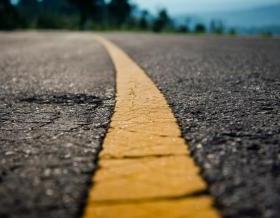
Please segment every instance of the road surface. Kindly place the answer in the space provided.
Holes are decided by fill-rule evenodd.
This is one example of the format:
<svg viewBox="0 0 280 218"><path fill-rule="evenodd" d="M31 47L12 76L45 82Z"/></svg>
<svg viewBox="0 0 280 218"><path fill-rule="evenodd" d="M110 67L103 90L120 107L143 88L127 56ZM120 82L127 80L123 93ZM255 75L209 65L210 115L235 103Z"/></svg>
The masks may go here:
<svg viewBox="0 0 280 218"><path fill-rule="evenodd" d="M280 216L280 122L280 39L199 36L108 33L101 35L113 42L131 57L147 74L163 94L178 121L183 136L188 143L191 154L201 171L201 176L207 183L207 192L215 201L215 207L225 218L276 218ZM93 173L97 170L97 158L115 106L116 85L114 65L106 49L95 40L92 33L35 32L19 33L0 33L0 102L0 162L0 217L6 218L65 218L80 217L85 207Z"/></svg>

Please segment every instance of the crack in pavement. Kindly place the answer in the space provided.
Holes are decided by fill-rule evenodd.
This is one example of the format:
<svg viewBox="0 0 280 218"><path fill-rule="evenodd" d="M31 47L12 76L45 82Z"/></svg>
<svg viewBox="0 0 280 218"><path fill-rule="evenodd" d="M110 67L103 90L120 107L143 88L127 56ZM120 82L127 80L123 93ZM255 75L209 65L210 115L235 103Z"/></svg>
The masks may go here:
<svg viewBox="0 0 280 218"><path fill-rule="evenodd" d="M118 204L116 205L123 204L138 204L154 202L165 201L178 201L184 199L202 197L200 196L205 196L209 195L209 194L208 190L199 190L197 191L192 193L188 193L180 195L172 196L164 196L148 198L127 199L121 199L113 200L115 199L101 200L92 200L91 203L94 204L98 205L101 204L111 205Z"/></svg>

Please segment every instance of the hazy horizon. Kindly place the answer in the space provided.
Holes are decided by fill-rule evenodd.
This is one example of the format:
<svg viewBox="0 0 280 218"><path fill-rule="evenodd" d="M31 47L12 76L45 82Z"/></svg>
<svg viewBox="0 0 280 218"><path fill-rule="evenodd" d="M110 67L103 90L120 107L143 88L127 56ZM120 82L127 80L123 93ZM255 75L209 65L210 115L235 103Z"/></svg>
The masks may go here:
<svg viewBox="0 0 280 218"><path fill-rule="evenodd" d="M266 0L265 2L262 0L247 0L245 3L244 0L227 0L225 4L225 0L195 0L197 1L189 0L175 0L169 1L171 0L133 0L132 2L136 3L141 9L148 9L153 13L157 12L161 8L167 8L170 14L175 15L186 13L196 13L209 12L226 11L230 11L246 9L253 9L258 7L267 6L274 4L280 3L280 0Z"/></svg>

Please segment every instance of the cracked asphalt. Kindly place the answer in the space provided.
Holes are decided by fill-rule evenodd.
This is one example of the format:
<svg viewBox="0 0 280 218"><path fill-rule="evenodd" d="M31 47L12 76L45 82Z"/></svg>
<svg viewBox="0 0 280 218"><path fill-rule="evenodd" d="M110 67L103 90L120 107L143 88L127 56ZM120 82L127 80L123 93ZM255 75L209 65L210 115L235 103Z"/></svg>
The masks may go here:
<svg viewBox="0 0 280 218"><path fill-rule="evenodd" d="M209 185L209 191L215 198L217 206L225 218L278 218L280 214L280 117L280 39L273 39L230 37L136 34L107 33L103 35L125 50L147 73L164 95L172 109L181 127L184 138L189 142L192 154L201 170L202 175ZM33 32L19 33L0 33L0 214L0 218L74 218L79 216L84 205L92 174L96 168L96 160L114 108L115 90L115 78L113 66L107 53L101 45L94 41L92 34L49 32L39 33Z"/></svg>
<svg viewBox="0 0 280 218"><path fill-rule="evenodd" d="M180 125L185 139L189 142L193 156L202 170L202 175L208 183L211 195L215 197L217 206L226 218L275 218L280 217L280 111L280 39L272 39L251 38L176 36L135 35L130 34L105 35L128 53L145 70L165 96L171 106Z"/></svg>
<svg viewBox="0 0 280 218"><path fill-rule="evenodd" d="M0 66L1 70L0 79L0 142L1 146L0 169L0 218L64 218L78 217L86 196L92 173L96 166L97 153L109 123L109 119L114 106L114 74L111 61L103 48L92 39L92 35L82 35L55 33L0 34L0 44L3 48L0 55Z"/></svg>

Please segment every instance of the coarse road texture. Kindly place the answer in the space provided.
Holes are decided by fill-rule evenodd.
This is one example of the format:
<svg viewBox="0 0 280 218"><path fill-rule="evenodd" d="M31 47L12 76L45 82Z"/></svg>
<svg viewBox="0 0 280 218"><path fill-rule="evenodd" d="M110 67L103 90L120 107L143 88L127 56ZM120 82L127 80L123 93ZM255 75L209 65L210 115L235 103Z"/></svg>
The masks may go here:
<svg viewBox="0 0 280 218"><path fill-rule="evenodd" d="M278 218L280 214L279 204L280 200L280 116L279 112L280 100L280 39L177 36L164 36L145 34L103 34L128 53L147 73L166 97L182 129L183 135L190 144L191 152L201 169L203 178L208 182L210 194L215 197L216 204L225 218ZM60 33L0 33L0 144L0 217L7 218L73 218L78 216L85 201L96 159L114 107L114 73L110 58L103 48L93 40L92 34Z"/></svg>
<svg viewBox="0 0 280 218"><path fill-rule="evenodd" d="M175 114L182 128L183 134L190 144L192 153L202 170L203 177L208 181L210 193L216 198L217 205L225 217L236 218L280 218L280 212L280 79L280 39L270 39L207 37L164 36L124 34L105 35L123 49L145 70L165 95Z"/></svg>
<svg viewBox="0 0 280 218"><path fill-rule="evenodd" d="M92 35L63 34L57 33L28 33L0 34L1 49L0 58L0 94L0 142L1 146L0 167L0 218L71 218L78 217L87 192L92 172L96 166L95 161L114 106L114 73L110 58L102 47L94 41Z"/></svg>
<svg viewBox="0 0 280 218"><path fill-rule="evenodd" d="M170 109L163 96L146 74L125 52L109 41L97 36L98 41L106 47L114 63L116 71L116 106L109 129L103 144L103 148L98 161L98 169L93 178L93 186L89 193L87 205L85 209L84 218L115 218L117 213L119 218L152 218L156 217L167 218L178 218L185 217L198 218L202 217L213 218L220 218L218 211L213 206L213 198L206 192L207 186L199 174L199 170L192 159L183 138L181 136L179 127Z"/></svg>

